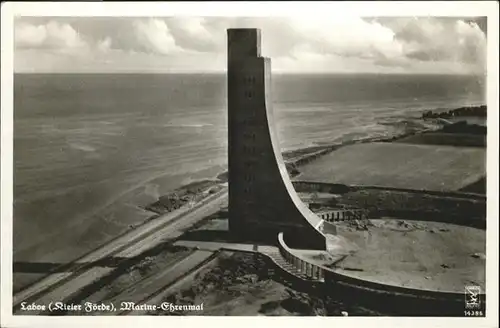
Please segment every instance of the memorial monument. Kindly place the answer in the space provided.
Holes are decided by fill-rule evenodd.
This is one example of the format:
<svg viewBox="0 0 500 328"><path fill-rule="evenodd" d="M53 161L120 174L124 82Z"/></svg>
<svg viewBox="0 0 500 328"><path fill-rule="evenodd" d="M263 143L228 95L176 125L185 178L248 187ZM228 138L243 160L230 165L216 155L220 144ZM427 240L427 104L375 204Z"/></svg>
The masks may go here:
<svg viewBox="0 0 500 328"><path fill-rule="evenodd" d="M275 129L272 103L270 58L261 57L261 35L259 29L228 29L228 69L227 74L228 122L229 220L230 233L247 238L254 236L261 238L276 239L279 232L283 232L288 244L294 248L326 249L325 237L320 230L323 223L299 198L294 189L288 174L281 152Z"/></svg>

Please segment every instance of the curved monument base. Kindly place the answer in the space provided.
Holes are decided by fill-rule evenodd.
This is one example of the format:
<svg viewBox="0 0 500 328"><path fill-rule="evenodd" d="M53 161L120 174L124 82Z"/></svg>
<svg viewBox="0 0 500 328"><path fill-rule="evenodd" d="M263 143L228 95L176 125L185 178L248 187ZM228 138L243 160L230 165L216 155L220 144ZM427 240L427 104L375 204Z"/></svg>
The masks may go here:
<svg viewBox="0 0 500 328"><path fill-rule="evenodd" d="M314 233L307 233L304 228L291 228L287 229L282 229L274 234L275 238L279 232L284 232L286 243L291 246L289 247L301 249L322 250L326 250L326 238L318 238L318 234Z"/></svg>

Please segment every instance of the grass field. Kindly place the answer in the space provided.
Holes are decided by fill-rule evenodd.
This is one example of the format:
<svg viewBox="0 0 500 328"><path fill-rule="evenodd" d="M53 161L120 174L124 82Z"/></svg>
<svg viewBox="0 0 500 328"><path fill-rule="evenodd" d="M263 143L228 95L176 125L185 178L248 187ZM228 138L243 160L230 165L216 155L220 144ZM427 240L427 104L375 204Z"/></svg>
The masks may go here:
<svg viewBox="0 0 500 328"><path fill-rule="evenodd" d="M396 141L394 142L401 143L419 144L434 145L445 145L467 147L486 147L486 135L477 135L467 134L453 133L433 132L428 133L420 134L410 136Z"/></svg>
<svg viewBox="0 0 500 328"><path fill-rule="evenodd" d="M306 181L378 186L425 190L450 191L458 190L477 181L485 175L486 166L486 150L482 148L443 146L439 145L426 145L395 143L367 143L344 147L301 167L301 174L295 178Z"/></svg>

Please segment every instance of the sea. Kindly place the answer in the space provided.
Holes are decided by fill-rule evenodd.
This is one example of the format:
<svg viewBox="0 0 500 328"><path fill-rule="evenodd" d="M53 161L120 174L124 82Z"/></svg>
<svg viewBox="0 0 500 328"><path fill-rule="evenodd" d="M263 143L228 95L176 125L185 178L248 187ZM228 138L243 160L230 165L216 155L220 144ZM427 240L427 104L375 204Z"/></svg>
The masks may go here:
<svg viewBox="0 0 500 328"><path fill-rule="evenodd" d="M75 259L151 216L143 207L172 190L190 182L214 177L227 169L227 131L226 80L224 74L15 74L14 81L14 261L64 263ZM405 121L417 118L426 110L455 108L460 106L485 104L485 77L438 75L306 75L273 75L272 92L279 139L283 151L362 138L393 135L401 132Z"/></svg>

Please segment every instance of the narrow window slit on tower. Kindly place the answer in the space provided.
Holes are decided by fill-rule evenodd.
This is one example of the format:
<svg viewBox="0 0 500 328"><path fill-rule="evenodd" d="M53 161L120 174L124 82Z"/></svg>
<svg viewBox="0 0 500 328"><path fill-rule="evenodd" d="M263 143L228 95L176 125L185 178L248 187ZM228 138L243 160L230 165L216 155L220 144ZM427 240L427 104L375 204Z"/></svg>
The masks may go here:
<svg viewBox="0 0 500 328"><path fill-rule="evenodd" d="M255 77L253 76L248 76L243 78L243 82L246 84L255 84Z"/></svg>

